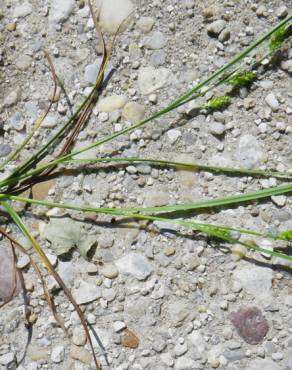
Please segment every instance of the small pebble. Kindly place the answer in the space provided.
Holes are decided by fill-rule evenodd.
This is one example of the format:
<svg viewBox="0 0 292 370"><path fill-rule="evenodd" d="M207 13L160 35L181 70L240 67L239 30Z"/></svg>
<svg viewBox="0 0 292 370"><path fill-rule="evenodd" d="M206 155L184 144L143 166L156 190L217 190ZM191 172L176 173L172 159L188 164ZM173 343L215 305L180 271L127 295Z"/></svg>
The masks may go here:
<svg viewBox="0 0 292 370"><path fill-rule="evenodd" d="M219 20L212 22L207 28L207 32L212 36L219 36L219 35L222 31L226 25L226 22L223 20Z"/></svg>
<svg viewBox="0 0 292 370"><path fill-rule="evenodd" d="M266 96L265 100L268 105L272 110L274 112L278 111L279 107L279 103L277 99L273 93L271 93Z"/></svg>
<svg viewBox="0 0 292 370"><path fill-rule="evenodd" d="M121 345L124 347L133 348L137 348L139 345L139 339L133 332L128 329L127 329L123 331L121 335Z"/></svg>

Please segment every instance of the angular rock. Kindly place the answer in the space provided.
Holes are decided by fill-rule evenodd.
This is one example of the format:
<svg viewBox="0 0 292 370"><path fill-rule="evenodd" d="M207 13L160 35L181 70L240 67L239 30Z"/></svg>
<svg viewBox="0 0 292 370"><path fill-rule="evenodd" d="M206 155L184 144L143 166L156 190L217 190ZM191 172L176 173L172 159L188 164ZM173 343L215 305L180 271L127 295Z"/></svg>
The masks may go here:
<svg viewBox="0 0 292 370"><path fill-rule="evenodd" d="M26 1L21 4L15 7L13 13L13 18L23 18L31 14L33 9L31 4L27 1Z"/></svg>
<svg viewBox="0 0 292 370"><path fill-rule="evenodd" d="M240 282L244 290L248 293L252 295L255 299L259 301L269 302L272 298L271 299L272 277L273 277L272 270L268 268L256 266L250 266L250 265L240 269L236 269L233 276L235 280Z"/></svg>
<svg viewBox="0 0 292 370"><path fill-rule="evenodd" d="M93 246L96 242L95 236L88 235L87 231L84 228L84 224L81 222L73 220L68 217L62 218L51 218L49 223L45 225L44 230L43 228L42 236L51 242L52 246L58 256L67 253L75 246L77 247L80 253L84 257L86 257L88 252Z"/></svg>
<svg viewBox="0 0 292 370"><path fill-rule="evenodd" d="M169 81L170 75L170 73L168 69L164 68L158 68L156 69L152 67L142 67L144 68L140 68L139 76L138 77L138 84L140 92L145 95L149 94L167 85Z"/></svg>
<svg viewBox="0 0 292 370"><path fill-rule="evenodd" d="M96 285L87 282L82 280L80 284L79 288L73 290L72 292L73 296L75 299L77 304L84 304L92 302L100 298L101 296L101 292L100 288Z"/></svg>
<svg viewBox="0 0 292 370"><path fill-rule="evenodd" d="M155 31L149 36L145 38L142 42L146 48L154 50L162 49L167 43L167 40L162 32L158 31Z"/></svg>
<svg viewBox="0 0 292 370"><path fill-rule="evenodd" d="M57 0L52 0L50 10L49 17L49 21L51 24L55 24L62 23L68 19L70 15L73 11L75 6L75 1L73 0L61 0L63 1Z"/></svg>
<svg viewBox="0 0 292 370"><path fill-rule="evenodd" d="M152 265L149 262L146 257L145 258L142 254L131 252L123 257L116 261L116 264L118 268L120 273L127 275L132 276L139 280L143 280L147 278L152 273L153 269Z"/></svg>
<svg viewBox="0 0 292 370"><path fill-rule="evenodd" d="M51 360L55 363L59 363L63 361L64 359L65 353L65 349L63 345L58 345L53 348L51 354Z"/></svg>

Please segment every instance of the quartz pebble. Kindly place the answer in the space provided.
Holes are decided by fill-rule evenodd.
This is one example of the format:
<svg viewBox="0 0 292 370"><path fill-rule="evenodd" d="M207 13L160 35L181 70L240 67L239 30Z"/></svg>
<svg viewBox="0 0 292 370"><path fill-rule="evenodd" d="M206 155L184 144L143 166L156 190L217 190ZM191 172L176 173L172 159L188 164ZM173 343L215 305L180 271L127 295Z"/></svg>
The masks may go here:
<svg viewBox="0 0 292 370"><path fill-rule="evenodd" d="M274 112L278 111L279 107L279 103L277 99L273 93L271 93L266 96L265 100L268 105L272 110Z"/></svg>
<svg viewBox="0 0 292 370"><path fill-rule="evenodd" d="M51 360L55 363L59 363L63 361L64 359L65 353L65 349L63 345L58 345L60 346L55 346L52 351L51 356Z"/></svg>

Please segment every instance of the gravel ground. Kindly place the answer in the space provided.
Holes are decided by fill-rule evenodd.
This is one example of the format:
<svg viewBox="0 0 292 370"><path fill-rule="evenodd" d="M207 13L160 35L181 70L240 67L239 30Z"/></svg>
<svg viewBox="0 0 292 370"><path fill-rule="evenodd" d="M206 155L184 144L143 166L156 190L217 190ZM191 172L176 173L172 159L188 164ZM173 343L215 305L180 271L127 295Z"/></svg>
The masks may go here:
<svg viewBox="0 0 292 370"><path fill-rule="evenodd" d="M237 260L225 246L187 232L182 232L170 224L111 223L108 218L32 207L27 210L24 218L78 302L102 342L103 350L93 338L103 369L153 369L292 370L292 288L289 269L278 259L256 253L248 254L249 258ZM287 15L292 5L291 0L255 1L135 0L104 0L100 18L108 41L122 19L134 10L130 25L117 39L110 67L113 72L87 126L81 133L74 149L80 148L110 132L119 130L164 106L221 66L258 36ZM285 170L292 169L291 137L292 93L291 87L292 53L289 49L277 66L262 65L258 79L250 89L241 88L228 108L221 112L192 115L192 106L185 106L144 127L90 152L87 156L116 154L188 161L223 166ZM0 156L4 159L32 128L37 117L45 108L52 93L52 80L42 51L45 47L52 56L56 71L64 83L73 108L77 108L94 81L101 57L88 7L83 1L65 0L0 0L0 67L1 79L0 102ZM47 184L35 187L35 198L96 206L152 206L188 202L271 187L281 183L274 178L258 179L168 170L142 165L96 170L93 166L73 174L69 172ZM42 296L42 288L25 256L18 263L23 270L31 298L30 304L37 318L26 356L19 369L85 370L94 368L88 345L77 315L52 278L48 277L48 284L69 334L69 339L57 325ZM196 216L197 220L273 233L292 229L291 197L279 196L267 201ZM19 295L0 311L0 369L14 369L21 358L27 336L22 315L23 298ZM62 93L29 148L22 152L21 159L25 159L67 120L71 112ZM272 249L278 246L276 242L262 239L262 246ZM31 246L10 226L29 251ZM2 252L2 267L7 257L7 252ZM7 246L1 240L2 251ZM90 251L90 259L83 258Z"/></svg>

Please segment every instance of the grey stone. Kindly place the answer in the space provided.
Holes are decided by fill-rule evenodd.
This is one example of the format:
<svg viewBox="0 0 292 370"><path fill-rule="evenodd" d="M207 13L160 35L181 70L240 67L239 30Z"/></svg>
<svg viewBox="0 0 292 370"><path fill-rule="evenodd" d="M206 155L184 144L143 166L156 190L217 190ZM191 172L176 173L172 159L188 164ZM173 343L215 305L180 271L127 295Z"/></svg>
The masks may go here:
<svg viewBox="0 0 292 370"><path fill-rule="evenodd" d="M32 58L30 56L26 55L22 55L18 57L15 63L16 63L16 67L21 71L25 71L30 68L30 67L32 63Z"/></svg>
<svg viewBox="0 0 292 370"><path fill-rule="evenodd" d="M212 36L218 36L222 30L223 30L226 25L226 23L225 21L220 19L220 20L215 21L210 24L207 28L208 33Z"/></svg>
<svg viewBox="0 0 292 370"><path fill-rule="evenodd" d="M166 45L167 41L167 40L162 32L158 31L154 31L153 34L145 38L143 41L144 46L149 49L156 50L161 49Z"/></svg>
<svg viewBox="0 0 292 370"><path fill-rule="evenodd" d="M85 68L84 78L86 82L88 82L94 85L95 84L102 61L102 58L100 57L96 59L94 63L90 64L88 64ZM104 73L104 78L106 79L112 71L113 67L111 62L109 62L106 67Z"/></svg>
<svg viewBox="0 0 292 370"><path fill-rule="evenodd" d="M175 361L175 364L174 369L177 370L194 370L196 365L196 363L192 358L184 356L180 357Z"/></svg>
<svg viewBox="0 0 292 370"><path fill-rule="evenodd" d="M182 135L180 130L176 129L171 129L167 131L167 135L169 140L171 144L174 144L178 139Z"/></svg>
<svg viewBox="0 0 292 370"><path fill-rule="evenodd" d="M41 126L44 128L53 128L57 126L59 118L57 114L53 113L49 113L45 118Z"/></svg>
<svg viewBox="0 0 292 370"><path fill-rule="evenodd" d="M187 301L178 299L169 303L165 302L164 306L165 314L168 318L172 326L180 326L189 316L191 312L190 306L189 305Z"/></svg>
<svg viewBox="0 0 292 370"><path fill-rule="evenodd" d="M101 296L101 292L100 288L96 285L87 282L83 280L81 280L79 288L73 290L72 292L73 296L75 299L77 304L83 304L91 302L96 300L100 298Z"/></svg>
<svg viewBox="0 0 292 370"><path fill-rule="evenodd" d="M4 354L0 356L0 365L6 366L4 367L7 369L12 370L16 369L16 358L14 353L13 352L9 352L9 353Z"/></svg>
<svg viewBox="0 0 292 370"><path fill-rule="evenodd" d="M116 261L116 264L121 274L122 273L123 274L132 276L139 280L143 280L147 278L152 273L153 269L152 265L149 262L143 255L137 253L131 252L123 257Z"/></svg>
<svg viewBox="0 0 292 370"><path fill-rule="evenodd" d="M174 352L177 357L181 356L187 352L188 350L188 346L186 342L182 343L177 343L174 348Z"/></svg>
<svg viewBox="0 0 292 370"><path fill-rule="evenodd" d="M0 144L0 157L5 157L11 152L12 148L7 144Z"/></svg>
<svg viewBox="0 0 292 370"><path fill-rule="evenodd" d="M210 132L214 135L222 135L225 131L225 127L222 123L214 121L215 122L211 122L209 128Z"/></svg>
<svg viewBox="0 0 292 370"><path fill-rule="evenodd" d="M26 1L21 4L15 7L13 11L13 18L22 18L27 16L31 14L33 9L31 4L27 1Z"/></svg>
<svg viewBox="0 0 292 370"><path fill-rule="evenodd" d="M140 92L145 95L149 94L165 86L169 83L170 73L171 72L167 69L162 67L156 69L152 67L142 67L144 68L140 68L140 71L138 77L138 84Z"/></svg>
<svg viewBox="0 0 292 370"><path fill-rule="evenodd" d="M151 31L153 27L154 23L154 19L150 17L141 17L137 22L136 24L139 29L144 33L147 33Z"/></svg>
<svg viewBox="0 0 292 370"><path fill-rule="evenodd" d="M111 302L115 299L116 295L116 291L112 288L107 288L109 289L103 289L102 292L102 298L107 301L110 302Z"/></svg>
<svg viewBox="0 0 292 370"><path fill-rule="evenodd" d="M284 360L285 366L285 370L292 370L292 354L289 354L287 358Z"/></svg>
<svg viewBox="0 0 292 370"><path fill-rule="evenodd" d="M250 169L254 167L260 163L263 157L263 153L260 147L260 143L259 142L254 136L248 134L246 135L245 135L240 138L236 152L236 158L238 162L240 167L242 167Z"/></svg>
<svg viewBox="0 0 292 370"><path fill-rule="evenodd" d="M268 268L256 266L252 266L248 265L248 266L237 269L233 272L234 279L239 281L245 291L253 296L258 301L263 301L267 304L272 299L271 295L272 281L272 270Z"/></svg>
<svg viewBox="0 0 292 370"><path fill-rule="evenodd" d="M86 336L84 329L81 327L77 327L73 329L72 341L75 345L80 346L84 346L86 342L87 339Z"/></svg>
<svg viewBox="0 0 292 370"><path fill-rule="evenodd" d="M272 196L271 199L277 206L282 207L286 204L287 198L285 195L278 195L276 196Z"/></svg>
<svg viewBox="0 0 292 370"><path fill-rule="evenodd" d="M288 14L288 10L286 6L284 5L280 6L278 9L277 7L276 13L277 17L281 19L281 18L285 18Z"/></svg>
<svg viewBox="0 0 292 370"><path fill-rule="evenodd" d="M269 370L283 370L283 368L278 365L273 361L269 359L254 359L256 360L252 360L244 370L262 370L260 369Z"/></svg>
<svg viewBox="0 0 292 370"><path fill-rule="evenodd" d="M230 30L226 28L224 29L223 29L220 33L218 38L220 42L224 42L229 40L230 38Z"/></svg>
<svg viewBox="0 0 292 370"><path fill-rule="evenodd" d="M21 92L20 89L16 89L8 93L8 94L4 99L4 106L6 107L10 107L16 104L19 100L21 96Z"/></svg>
<svg viewBox="0 0 292 370"><path fill-rule="evenodd" d="M74 267L71 261L59 261L58 266L58 272L60 276L64 282L67 286L71 286L73 284L74 280Z"/></svg>
<svg viewBox="0 0 292 370"><path fill-rule="evenodd" d="M65 356L65 349L63 345L58 345L53 348L51 354L51 360L55 363L59 363L63 361Z"/></svg>
<svg viewBox="0 0 292 370"><path fill-rule="evenodd" d="M28 255L24 255L20 257L17 262L17 268L22 269L28 266L30 262L29 256Z"/></svg>
<svg viewBox="0 0 292 370"><path fill-rule="evenodd" d="M88 235L88 232L84 228L84 223L77 221L73 220L67 216L63 218L51 218L49 223L45 225L42 233L42 237L47 239L52 243L52 247L58 256L67 253L75 246L77 247L80 253L84 257L86 257L88 252L93 246L96 242L96 238L92 235Z"/></svg>
<svg viewBox="0 0 292 370"><path fill-rule="evenodd" d="M155 67L161 66L165 64L166 60L166 54L164 50L157 50L153 52L150 57L150 63Z"/></svg>
<svg viewBox="0 0 292 370"><path fill-rule="evenodd" d="M223 356L230 362L238 361L246 357L246 356L243 350L237 349L239 350L228 350L228 349L223 352Z"/></svg>
<svg viewBox="0 0 292 370"><path fill-rule="evenodd" d="M75 6L75 1L73 0L61 0L63 1L56 0L52 0L50 9L49 18L49 22L52 24L62 23L68 19L70 15L73 11Z"/></svg>
<svg viewBox="0 0 292 370"><path fill-rule="evenodd" d="M113 324L114 331L118 333L119 332L123 330L127 327L125 323L122 321L115 321Z"/></svg>

